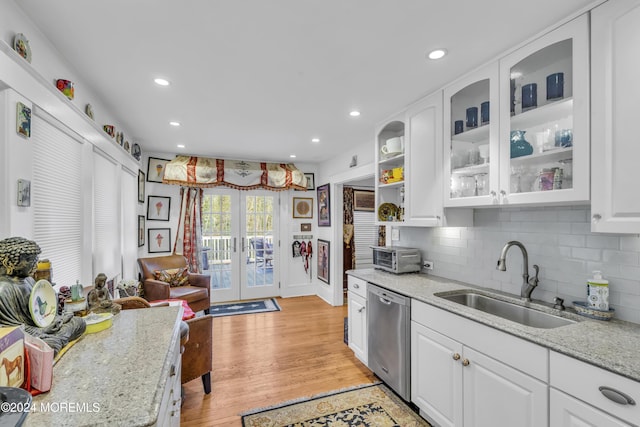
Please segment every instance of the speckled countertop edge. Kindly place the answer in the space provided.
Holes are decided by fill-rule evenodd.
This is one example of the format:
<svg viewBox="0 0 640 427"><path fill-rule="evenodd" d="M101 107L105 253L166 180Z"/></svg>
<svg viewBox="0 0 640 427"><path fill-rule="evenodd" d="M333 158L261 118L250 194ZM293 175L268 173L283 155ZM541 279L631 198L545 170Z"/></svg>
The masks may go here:
<svg viewBox="0 0 640 427"><path fill-rule="evenodd" d="M139 427L153 425L158 419L161 402L173 360L171 356L179 338L180 307L155 307L151 309L127 310L115 316L112 328L93 334L87 334L66 353L54 367L52 390L33 398L36 410L47 404L57 409L63 404L75 405L76 410L50 410L46 412L34 411L26 417L25 426L47 426L54 425L77 426L116 426ZM78 405L85 405L80 411ZM93 404L99 405L97 411Z"/></svg>
<svg viewBox="0 0 640 427"><path fill-rule="evenodd" d="M397 275L373 269L348 270L347 274L478 322L558 352L602 368L636 381L640 381L640 359L638 355L640 340L640 325L615 319L608 321L593 320L576 314L571 308L562 311L534 302L530 304L533 308L577 321L577 323L550 329L533 328L440 298L437 294L469 289L522 305L524 304L518 297L452 280L423 274L409 274Z"/></svg>

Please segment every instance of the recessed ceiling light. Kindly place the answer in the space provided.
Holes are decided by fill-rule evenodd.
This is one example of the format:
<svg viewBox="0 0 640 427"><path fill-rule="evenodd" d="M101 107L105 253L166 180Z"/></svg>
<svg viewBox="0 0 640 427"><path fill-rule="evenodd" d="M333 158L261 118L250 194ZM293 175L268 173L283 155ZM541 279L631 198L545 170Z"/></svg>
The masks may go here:
<svg viewBox="0 0 640 427"><path fill-rule="evenodd" d="M360 116L361 113L359 111L355 110L349 113L351 117L356 117Z"/></svg>
<svg viewBox="0 0 640 427"><path fill-rule="evenodd" d="M181 126L180 122L175 121L171 121L168 123L172 126L177 127Z"/></svg>
<svg viewBox="0 0 640 427"><path fill-rule="evenodd" d="M318 138L313 138L311 141L315 143L321 142L320 141L320 139Z"/></svg>
<svg viewBox="0 0 640 427"><path fill-rule="evenodd" d="M177 147L180 148L185 148L185 145L183 144L177 144Z"/></svg>
<svg viewBox="0 0 640 427"><path fill-rule="evenodd" d="M162 78L155 78L154 81L157 85L164 86L169 86L170 84L171 83L167 80Z"/></svg>
<svg viewBox="0 0 640 427"><path fill-rule="evenodd" d="M428 54L428 58L431 59L439 59L443 57L447 54L447 50L445 49L439 48L441 49L436 49L432 51Z"/></svg>
<svg viewBox="0 0 640 427"><path fill-rule="evenodd" d="M290 154L290 156L288 157L292 158L296 158L296 155L294 154Z"/></svg>

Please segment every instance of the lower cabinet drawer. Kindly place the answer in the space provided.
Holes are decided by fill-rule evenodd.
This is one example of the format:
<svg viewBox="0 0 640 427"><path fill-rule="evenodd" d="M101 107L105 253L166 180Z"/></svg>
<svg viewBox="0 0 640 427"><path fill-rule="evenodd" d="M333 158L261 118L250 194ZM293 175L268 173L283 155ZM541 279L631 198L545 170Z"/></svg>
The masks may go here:
<svg viewBox="0 0 640 427"><path fill-rule="evenodd" d="M348 290L366 299L367 297L367 281L357 278L353 276L349 275L348 278Z"/></svg>
<svg viewBox="0 0 640 427"><path fill-rule="evenodd" d="M551 351L550 356L550 386L563 391L597 408L631 423L638 423L640 419L640 383L559 353ZM635 404L627 403L627 399L632 399Z"/></svg>

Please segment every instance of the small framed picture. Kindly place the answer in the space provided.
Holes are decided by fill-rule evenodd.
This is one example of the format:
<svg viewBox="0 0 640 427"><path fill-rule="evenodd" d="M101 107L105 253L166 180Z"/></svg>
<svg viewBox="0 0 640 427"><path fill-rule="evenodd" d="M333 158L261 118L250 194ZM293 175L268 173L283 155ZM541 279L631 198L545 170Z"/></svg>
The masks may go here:
<svg viewBox="0 0 640 427"><path fill-rule="evenodd" d="M375 192L366 190L354 190L354 211L366 211L373 212L375 209Z"/></svg>
<svg viewBox="0 0 640 427"><path fill-rule="evenodd" d="M314 173L304 173L305 176L307 180L307 190L314 190L315 188L315 186Z"/></svg>
<svg viewBox="0 0 640 427"><path fill-rule="evenodd" d="M171 198L162 196L148 196L147 207L147 220L169 221L170 211L170 206Z"/></svg>
<svg viewBox="0 0 640 427"><path fill-rule="evenodd" d="M145 173L140 170L139 169L138 178L138 202L140 203L144 203L145 199Z"/></svg>
<svg viewBox="0 0 640 427"><path fill-rule="evenodd" d="M18 134L26 138L30 138L31 126L31 109L22 103L17 101L16 130Z"/></svg>
<svg viewBox="0 0 640 427"><path fill-rule="evenodd" d="M160 253L171 252L171 228L149 228L148 231L148 238L149 244L148 248L149 253Z"/></svg>
<svg viewBox="0 0 640 427"><path fill-rule="evenodd" d="M17 184L17 206L22 207L30 207L30 181L23 179L18 179Z"/></svg>
<svg viewBox="0 0 640 427"><path fill-rule="evenodd" d="M313 218L313 198L305 198L293 197L293 218Z"/></svg>
<svg viewBox="0 0 640 427"><path fill-rule="evenodd" d="M310 223L301 223L300 226L300 231L303 232L310 232L312 224Z"/></svg>
<svg viewBox="0 0 640 427"><path fill-rule="evenodd" d="M143 215L138 215L138 247L141 247L145 245L145 216Z"/></svg>
<svg viewBox="0 0 640 427"><path fill-rule="evenodd" d="M147 177L147 182L156 182L161 183L164 175L166 164L171 160L149 157L148 162Z"/></svg>
<svg viewBox="0 0 640 427"><path fill-rule="evenodd" d="M318 253L317 258L317 275L318 279L330 284L330 242L325 240L318 239L317 248Z"/></svg>
<svg viewBox="0 0 640 427"><path fill-rule="evenodd" d="M317 187L318 213L318 226L331 226L330 209L330 194L329 183L321 186Z"/></svg>

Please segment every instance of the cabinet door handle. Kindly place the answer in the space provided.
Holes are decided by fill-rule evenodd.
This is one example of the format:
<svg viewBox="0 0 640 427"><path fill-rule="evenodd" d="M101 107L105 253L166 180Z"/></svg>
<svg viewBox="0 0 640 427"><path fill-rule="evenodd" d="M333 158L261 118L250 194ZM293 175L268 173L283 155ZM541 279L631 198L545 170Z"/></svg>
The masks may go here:
<svg viewBox="0 0 640 427"><path fill-rule="evenodd" d="M237 251L237 237L234 237L233 240L233 252L236 253Z"/></svg>
<svg viewBox="0 0 640 427"><path fill-rule="evenodd" d="M359 314L360 313L365 310L366 307L362 306L364 307L362 307L359 309L358 310Z"/></svg>
<svg viewBox="0 0 640 427"><path fill-rule="evenodd" d="M592 223L598 223L602 218L602 216L601 215L596 213L592 215Z"/></svg>
<svg viewBox="0 0 640 427"><path fill-rule="evenodd" d="M452 356L453 360L457 361L457 359L458 361L461 357L459 353L454 353Z"/></svg>
<svg viewBox="0 0 640 427"><path fill-rule="evenodd" d="M361 287L356 283L354 283L353 286L354 289L358 289Z"/></svg>
<svg viewBox="0 0 640 427"><path fill-rule="evenodd" d="M172 364L170 370L170 376L172 377L176 375L176 369L175 365Z"/></svg>
<svg viewBox="0 0 640 427"><path fill-rule="evenodd" d="M635 405L636 403L633 398L626 394L610 387L604 386L600 386L599 390L605 397L614 402L623 405Z"/></svg>
<svg viewBox="0 0 640 427"><path fill-rule="evenodd" d="M467 366L471 363L470 362L469 360L465 358L465 359L462 360L462 365L466 367Z"/></svg>

